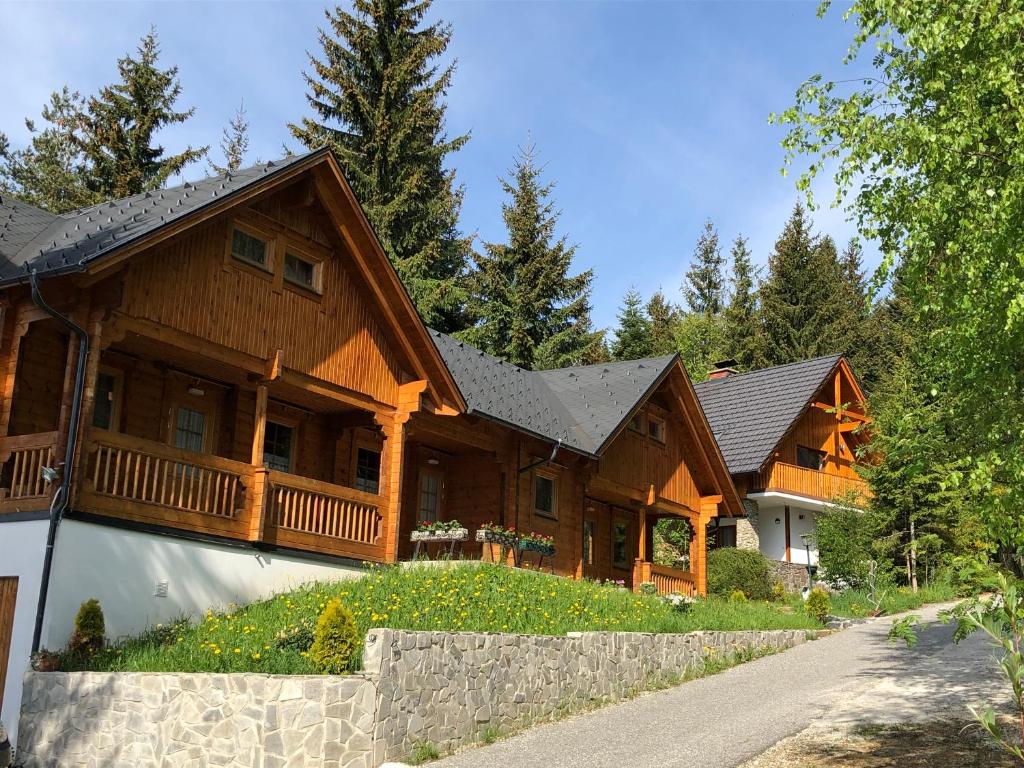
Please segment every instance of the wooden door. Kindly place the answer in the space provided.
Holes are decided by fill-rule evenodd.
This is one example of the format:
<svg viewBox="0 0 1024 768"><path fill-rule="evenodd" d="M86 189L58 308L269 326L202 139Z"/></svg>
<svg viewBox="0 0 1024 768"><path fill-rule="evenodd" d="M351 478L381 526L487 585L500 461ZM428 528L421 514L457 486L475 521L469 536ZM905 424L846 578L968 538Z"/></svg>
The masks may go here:
<svg viewBox="0 0 1024 768"><path fill-rule="evenodd" d="M18 577L0 577L0 717L3 713L3 699L14 620L14 616L18 583Z"/></svg>

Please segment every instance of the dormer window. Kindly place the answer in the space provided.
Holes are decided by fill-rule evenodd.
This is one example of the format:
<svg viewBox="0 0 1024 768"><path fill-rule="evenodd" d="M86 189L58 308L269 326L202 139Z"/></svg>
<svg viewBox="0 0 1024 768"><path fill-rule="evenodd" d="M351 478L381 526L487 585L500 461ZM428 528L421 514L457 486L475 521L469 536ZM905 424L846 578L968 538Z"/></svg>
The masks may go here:
<svg viewBox="0 0 1024 768"><path fill-rule="evenodd" d="M648 434L653 440L664 443L666 439L665 434L665 423L662 419L651 416L648 420Z"/></svg>
<svg viewBox="0 0 1024 768"><path fill-rule="evenodd" d="M231 255L238 260L271 272L268 242L260 237L236 227L232 233Z"/></svg>

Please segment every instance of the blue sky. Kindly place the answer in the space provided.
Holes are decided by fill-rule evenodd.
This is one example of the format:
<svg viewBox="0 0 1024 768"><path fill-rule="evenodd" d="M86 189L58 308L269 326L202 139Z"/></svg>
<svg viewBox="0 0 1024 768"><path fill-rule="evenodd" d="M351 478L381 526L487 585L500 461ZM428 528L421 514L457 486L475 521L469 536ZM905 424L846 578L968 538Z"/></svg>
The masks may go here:
<svg viewBox="0 0 1024 768"><path fill-rule="evenodd" d="M846 78L840 62L854 31L837 9L817 20L815 2L437 2L431 12L454 25L450 52L459 62L449 100L449 132L471 132L471 141L452 160L467 191L461 224L486 241L503 238L498 177L509 168L516 148L532 138L543 158L562 212L561 228L578 247L576 267L595 269L594 314L598 326L613 326L622 295L633 284L646 295L661 287L675 301L702 223L710 217L727 245L738 232L748 236L756 261L763 264L797 196L793 178L780 176L782 130L767 123L768 114L791 105L796 87L813 72ZM307 114L302 73L323 19L323 3L0 3L0 92L5 95L0 127L17 146L27 139L22 117L37 116L50 91L65 83L85 94L116 78L115 62L154 24L162 41L162 63L179 65L184 105L197 107L194 119L161 135L168 149L216 143L235 106L244 99L251 125L251 158L279 157L283 141L296 148L285 125ZM814 215L817 228L843 243L854 231L842 212L822 207ZM831 189L822 184L818 199L831 199ZM189 178L205 175L205 165L186 174ZM868 266L877 264L877 255L869 248Z"/></svg>

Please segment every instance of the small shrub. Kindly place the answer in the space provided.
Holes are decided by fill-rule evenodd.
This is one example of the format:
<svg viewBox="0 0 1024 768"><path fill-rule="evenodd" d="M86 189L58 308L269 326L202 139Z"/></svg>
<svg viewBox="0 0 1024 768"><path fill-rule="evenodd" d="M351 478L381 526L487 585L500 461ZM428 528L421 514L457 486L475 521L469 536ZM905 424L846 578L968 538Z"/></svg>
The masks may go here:
<svg viewBox="0 0 1024 768"><path fill-rule="evenodd" d="M103 613L99 601L94 597L82 603L74 620L74 629L68 644L68 650L74 653L94 653L102 649L105 639L105 623Z"/></svg>
<svg viewBox="0 0 1024 768"><path fill-rule="evenodd" d="M831 603L829 593L824 589L820 587L815 587L809 594L805 602L805 610L808 616L823 624L826 622L831 609Z"/></svg>
<svg viewBox="0 0 1024 768"><path fill-rule="evenodd" d="M781 581L776 581L772 586L771 595L771 599L776 602L781 602L785 600L786 596L786 591L784 586Z"/></svg>
<svg viewBox="0 0 1024 768"><path fill-rule="evenodd" d="M652 596L657 595L657 588L655 583L651 582L642 582L640 585L640 593L646 595L650 595Z"/></svg>
<svg viewBox="0 0 1024 768"><path fill-rule="evenodd" d="M423 763L438 759L440 755L436 746L430 742L420 742L415 745L412 753L409 758L411 765L419 765Z"/></svg>
<svg viewBox="0 0 1024 768"><path fill-rule="evenodd" d="M833 506L828 507L816 517L816 536L820 567L824 580L834 588L863 588L866 584L871 553L872 538L870 517L850 503L839 501Z"/></svg>
<svg viewBox="0 0 1024 768"><path fill-rule="evenodd" d="M352 613L338 598L329 601L318 619L314 632L314 638L309 650L310 657L317 670L326 674L343 674L349 671L353 655L359 644L358 630Z"/></svg>
<svg viewBox="0 0 1024 768"><path fill-rule="evenodd" d="M729 597L729 601L733 603L745 603L748 599L746 595L742 590L737 589L730 593Z"/></svg>
<svg viewBox="0 0 1024 768"><path fill-rule="evenodd" d="M713 550L707 556L707 574L708 590L710 594L725 598L735 591L740 589L750 600L761 601L768 600L771 594L771 584L770 567L766 558L758 551L727 547Z"/></svg>

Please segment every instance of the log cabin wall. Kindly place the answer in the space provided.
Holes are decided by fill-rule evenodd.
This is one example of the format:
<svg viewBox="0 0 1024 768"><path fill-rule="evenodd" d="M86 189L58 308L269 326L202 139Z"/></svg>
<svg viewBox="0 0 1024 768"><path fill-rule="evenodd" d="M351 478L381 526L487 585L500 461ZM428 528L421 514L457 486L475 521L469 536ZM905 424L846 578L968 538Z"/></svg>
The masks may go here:
<svg viewBox="0 0 1024 768"><path fill-rule="evenodd" d="M57 428L64 383L64 372L69 340L68 335L60 330L54 321L36 321L29 326L29 330L21 340L8 433L13 436L53 431Z"/></svg>
<svg viewBox="0 0 1024 768"><path fill-rule="evenodd" d="M367 395L381 403L397 405L397 387L405 378L399 361L369 299L351 268L344 265L348 257L343 243L331 241L318 224L322 211L316 202L290 208L296 192L286 190L252 207L236 211L174 238L151 253L133 260L126 271L122 309L125 314L171 328L262 359L269 359L281 348L286 367ZM272 271L265 271L230 257L230 241L235 225L266 240ZM320 295L282 280L284 251L294 252L319 264Z"/></svg>

